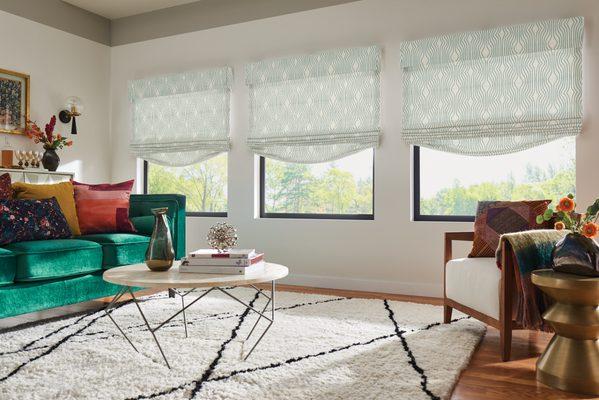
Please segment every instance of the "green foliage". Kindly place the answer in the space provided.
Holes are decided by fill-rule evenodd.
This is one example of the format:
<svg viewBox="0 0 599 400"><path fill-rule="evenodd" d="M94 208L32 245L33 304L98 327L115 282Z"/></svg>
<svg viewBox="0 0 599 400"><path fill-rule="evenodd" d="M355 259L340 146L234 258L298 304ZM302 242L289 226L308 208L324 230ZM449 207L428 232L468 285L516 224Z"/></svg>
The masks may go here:
<svg viewBox="0 0 599 400"><path fill-rule="evenodd" d="M206 161L186 167L166 167L150 164L148 180L148 193L173 193L182 194L187 197L187 210L191 212L227 212L227 156L223 154Z"/></svg>
<svg viewBox="0 0 599 400"><path fill-rule="evenodd" d="M537 167L527 166L526 182L517 185L512 176L502 182L485 182L465 187L457 180L453 182L453 187L442 189L430 198L422 199L420 203L421 215L474 215L478 201L489 200L550 199L557 202L565 193L575 193L575 168L573 162L567 167L556 172L553 167L545 171Z"/></svg>
<svg viewBox="0 0 599 400"><path fill-rule="evenodd" d="M315 176L309 166L304 164L286 163L267 159L265 190L265 211L271 213L308 213L331 214L368 214L372 212L372 179L358 180L349 172L341 170L333 164L320 176Z"/></svg>

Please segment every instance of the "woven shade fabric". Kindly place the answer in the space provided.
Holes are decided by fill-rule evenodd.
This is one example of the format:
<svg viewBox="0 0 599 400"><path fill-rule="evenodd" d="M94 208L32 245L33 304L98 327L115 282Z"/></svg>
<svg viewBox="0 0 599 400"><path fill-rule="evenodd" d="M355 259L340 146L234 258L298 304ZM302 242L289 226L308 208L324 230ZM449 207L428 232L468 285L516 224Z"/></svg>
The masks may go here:
<svg viewBox="0 0 599 400"><path fill-rule="evenodd" d="M167 75L131 81L129 85L129 96L132 104L133 134L130 144L130 151L140 158L165 166L187 166L202 161L229 150L230 89L232 82L232 69L227 67Z"/></svg>
<svg viewBox="0 0 599 400"><path fill-rule="evenodd" d="M380 67L381 51L378 46L330 50L313 54L260 61L246 65L246 83L249 87L250 103L250 131L247 142L253 153L287 162L306 163L316 163L335 160L378 145L380 132Z"/></svg>
<svg viewBox="0 0 599 400"><path fill-rule="evenodd" d="M448 35L402 43L400 64L403 70L403 138L407 143L444 151L467 155L497 155L519 151L565 137L579 135L582 123L582 56L581 52L584 22L582 17L537 22L480 31Z"/></svg>

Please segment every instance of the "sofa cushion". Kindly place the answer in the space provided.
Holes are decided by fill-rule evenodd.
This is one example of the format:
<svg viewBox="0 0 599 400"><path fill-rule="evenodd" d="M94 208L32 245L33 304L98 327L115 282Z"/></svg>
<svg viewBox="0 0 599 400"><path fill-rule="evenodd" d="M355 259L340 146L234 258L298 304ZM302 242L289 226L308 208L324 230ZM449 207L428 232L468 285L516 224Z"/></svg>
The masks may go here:
<svg viewBox="0 0 599 400"><path fill-rule="evenodd" d="M0 286L8 284L12 284L14 280L16 268L16 258L14 254L8 250L0 247Z"/></svg>
<svg viewBox="0 0 599 400"><path fill-rule="evenodd" d="M450 260L446 266L446 297L459 303L496 319L499 319L500 288L501 272L496 263L494 257L487 258L463 258Z"/></svg>
<svg viewBox="0 0 599 400"><path fill-rule="evenodd" d="M100 245L90 241L70 239L59 239L55 240L29 241L10 244L4 247L16 255L16 271L15 282L21 282L51 279L84 274L102 269L102 249Z"/></svg>
<svg viewBox="0 0 599 400"><path fill-rule="evenodd" d="M83 240L88 240L102 245L103 256L103 260L102 264L104 268L108 268L144 262L146 249L147 250L150 238L142 235L122 233L106 233L102 234L97 234L85 235L77 238Z"/></svg>

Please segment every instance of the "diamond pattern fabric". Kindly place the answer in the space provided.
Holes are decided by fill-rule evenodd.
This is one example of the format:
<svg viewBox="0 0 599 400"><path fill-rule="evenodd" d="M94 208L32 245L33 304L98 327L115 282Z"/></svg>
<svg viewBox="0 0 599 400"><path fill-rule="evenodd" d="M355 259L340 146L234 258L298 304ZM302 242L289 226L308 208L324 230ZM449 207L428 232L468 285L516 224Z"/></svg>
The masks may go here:
<svg viewBox="0 0 599 400"><path fill-rule="evenodd" d="M187 166L202 161L229 150L230 146L229 134L230 90L232 82L232 70L229 66L214 69L167 75L132 81L129 84L129 94L132 105L133 135L130 147L133 154L148 161L165 166Z"/></svg>
<svg viewBox="0 0 599 400"><path fill-rule="evenodd" d="M401 64L403 71L403 138L407 143L444 151L467 155L500 155L523 150L567 136L574 136L580 133L582 122L582 58L581 51L584 21L581 17L524 24L474 32L455 34L401 43Z"/></svg>
<svg viewBox="0 0 599 400"><path fill-rule="evenodd" d="M313 54L260 61L246 65L246 83L249 87L250 105L250 131L247 145L257 154L287 162L306 163L317 163L335 160L378 145L380 132L380 67L381 51L378 46L330 50Z"/></svg>

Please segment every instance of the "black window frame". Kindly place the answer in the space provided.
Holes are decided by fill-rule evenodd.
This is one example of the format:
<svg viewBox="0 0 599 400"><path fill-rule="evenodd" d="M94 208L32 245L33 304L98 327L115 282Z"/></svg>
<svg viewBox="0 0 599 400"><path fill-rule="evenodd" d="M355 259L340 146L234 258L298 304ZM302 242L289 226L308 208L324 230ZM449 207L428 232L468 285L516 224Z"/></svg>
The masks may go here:
<svg viewBox="0 0 599 400"><path fill-rule="evenodd" d="M413 146L413 158L412 156L413 167L413 220L416 221L452 222L474 222L476 216L464 215L421 215L420 210L420 146Z"/></svg>
<svg viewBox="0 0 599 400"><path fill-rule="evenodd" d="M229 212L192 212L186 210L186 216L189 217L227 217ZM148 178L149 162L143 159L143 193L148 195Z"/></svg>
<svg viewBox="0 0 599 400"><path fill-rule="evenodd" d="M309 213L269 213L265 212L265 186L266 164L266 158L260 155L259 164L259 217L267 219L269 218L280 219L318 219L341 220L375 220L375 210L375 152L373 149L372 192L372 213L368 214L331 214Z"/></svg>

